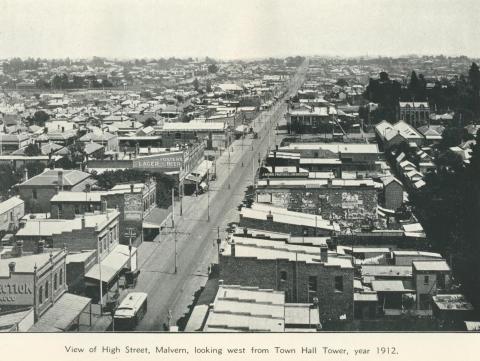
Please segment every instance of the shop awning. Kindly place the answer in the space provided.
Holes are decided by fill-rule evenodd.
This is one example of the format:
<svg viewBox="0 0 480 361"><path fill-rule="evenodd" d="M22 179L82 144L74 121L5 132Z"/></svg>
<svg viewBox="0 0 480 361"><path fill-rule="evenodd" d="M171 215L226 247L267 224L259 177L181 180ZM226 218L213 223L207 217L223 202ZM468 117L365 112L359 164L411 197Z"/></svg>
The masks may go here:
<svg viewBox="0 0 480 361"><path fill-rule="evenodd" d="M28 332L61 332L68 331L77 318L84 312L91 302L90 298L80 296L69 293L65 293L55 303L39 320L39 321L30 328Z"/></svg>
<svg viewBox="0 0 480 361"><path fill-rule="evenodd" d="M172 208L165 209L154 207L144 219L142 225L144 229L159 229L170 219L171 215Z"/></svg>
<svg viewBox="0 0 480 361"><path fill-rule="evenodd" d="M129 247L126 245L121 245L119 244L111 251L109 255L104 258L101 262L101 279L103 283L109 283L121 272L123 268L127 268L130 256ZM97 262L85 275L85 278L88 278L96 280L100 280L100 268ZM136 248L132 246L131 255L133 259L135 256Z"/></svg>
<svg viewBox="0 0 480 361"><path fill-rule="evenodd" d="M143 229L160 229L161 225L153 223L147 222L143 222L142 225Z"/></svg>

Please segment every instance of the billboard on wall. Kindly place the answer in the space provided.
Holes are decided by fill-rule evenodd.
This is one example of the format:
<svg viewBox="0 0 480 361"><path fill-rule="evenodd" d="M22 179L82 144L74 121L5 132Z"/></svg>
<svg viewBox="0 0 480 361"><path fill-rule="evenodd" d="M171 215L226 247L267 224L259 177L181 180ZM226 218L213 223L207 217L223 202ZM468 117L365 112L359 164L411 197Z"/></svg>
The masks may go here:
<svg viewBox="0 0 480 361"><path fill-rule="evenodd" d="M175 152L166 154L149 156L137 158L133 160L133 168L140 168L150 170L161 170L166 169L170 170L182 168L184 160L183 156L183 152Z"/></svg>
<svg viewBox="0 0 480 361"><path fill-rule="evenodd" d="M12 274L11 277L5 278L0 278L0 305L34 305L34 286L33 275L22 275Z"/></svg>
<svg viewBox="0 0 480 361"><path fill-rule="evenodd" d="M143 202L142 194L124 194L125 200L124 210L125 220L142 220Z"/></svg>

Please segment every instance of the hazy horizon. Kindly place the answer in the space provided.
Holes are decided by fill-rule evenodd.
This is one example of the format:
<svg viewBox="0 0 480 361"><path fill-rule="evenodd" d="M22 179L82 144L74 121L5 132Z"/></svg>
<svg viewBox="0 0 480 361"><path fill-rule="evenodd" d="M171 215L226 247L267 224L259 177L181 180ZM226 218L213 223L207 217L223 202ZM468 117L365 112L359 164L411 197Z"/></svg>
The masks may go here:
<svg viewBox="0 0 480 361"><path fill-rule="evenodd" d="M0 0L0 58L26 57L56 59L61 58L82 59L98 56L111 59L128 60L138 58L152 59L173 57L184 58L208 57L227 60L293 56L360 57L397 57L411 55L480 57L480 48L477 44L480 34L480 28L476 21L480 12L480 0L458 0L454 2L444 0L311 0L293 2L284 0L228 0L167 1L163 0L83 0L78 2L71 0Z"/></svg>

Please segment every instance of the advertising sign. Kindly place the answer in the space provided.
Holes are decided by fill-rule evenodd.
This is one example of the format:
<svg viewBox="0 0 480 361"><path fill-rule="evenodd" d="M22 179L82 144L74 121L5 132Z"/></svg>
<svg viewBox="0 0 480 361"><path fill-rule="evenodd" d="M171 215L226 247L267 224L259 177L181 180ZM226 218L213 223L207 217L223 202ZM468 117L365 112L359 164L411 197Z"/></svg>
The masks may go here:
<svg viewBox="0 0 480 361"><path fill-rule="evenodd" d="M176 168L180 169L183 165L183 153L179 153L169 154L137 158L133 160L133 168L152 169L169 169Z"/></svg>
<svg viewBox="0 0 480 361"><path fill-rule="evenodd" d="M33 275L17 275L13 274L12 277L6 278L0 278L0 305L33 305L34 301L34 290Z"/></svg>

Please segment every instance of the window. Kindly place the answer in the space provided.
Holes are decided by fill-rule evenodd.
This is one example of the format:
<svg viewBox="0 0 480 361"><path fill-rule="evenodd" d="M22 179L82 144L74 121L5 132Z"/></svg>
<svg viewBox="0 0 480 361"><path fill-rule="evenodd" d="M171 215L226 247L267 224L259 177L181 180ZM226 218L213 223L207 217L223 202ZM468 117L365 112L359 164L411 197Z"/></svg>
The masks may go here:
<svg viewBox="0 0 480 361"><path fill-rule="evenodd" d="M35 189L32 190L32 195L33 199L37 199L37 190Z"/></svg>
<svg viewBox="0 0 480 361"><path fill-rule="evenodd" d="M79 206L77 205L75 205L75 211L74 209L75 214L79 214L80 213Z"/></svg>
<svg viewBox="0 0 480 361"><path fill-rule="evenodd" d="M175 139L181 139L181 133L175 133Z"/></svg>
<svg viewBox="0 0 480 361"><path fill-rule="evenodd" d="M316 293L317 291L317 277L315 276L309 276L308 279L308 289L309 293Z"/></svg>
<svg viewBox="0 0 480 361"><path fill-rule="evenodd" d="M60 204L58 206L58 218L62 218L63 210L63 206L64 205Z"/></svg>
<svg viewBox="0 0 480 361"><path fill-rule="evenodd" d="M40 286L39 289L39 304L42 304L43 302L43 286Z"/></svg>
<svg viewBox="0 0 480 361"><path fill-rule="evenodd" d="M424 285L428 285L429 283L429 276L424 276Z"/></svg>
<svg viewBox="0 0 480 361"><path fill-rule="evenodd" d="M286 281L287 279L287 272L285 271L281 271L280 274L280 280L282 281Z"/></svg>
<svg viewBox="0 0 480 361"><path fill-rule="evenodd" d="M56 273L54 276L54 290L57 290L57 286L58 278Z"/></svg>
<svg viewBox="0 0 480 361"><path fill-rule="evenodd" d="M59 284L62 285L63 283L63 269L60 269L59 276Z"/></svg>
<svg viewBox="0 0 480 361"><path fill-rule="evenodd" d="M45 284L45 299L48 299L49 295L49 284L48 280Z"/></svg>
<svg viewBox="0 0 480 361"><path fill-rule="evenodd" d="M445 274L438 274L437 277L437 284L438 288L443 289L447 288L446 287L446 281Z"/></svg>
<svg viewBox="0 0 480 361"><path fill-rule="evenodd" d="M335 291L339 292L343 292L344 289L343 284L343 276L335 276Z"/></svg>

